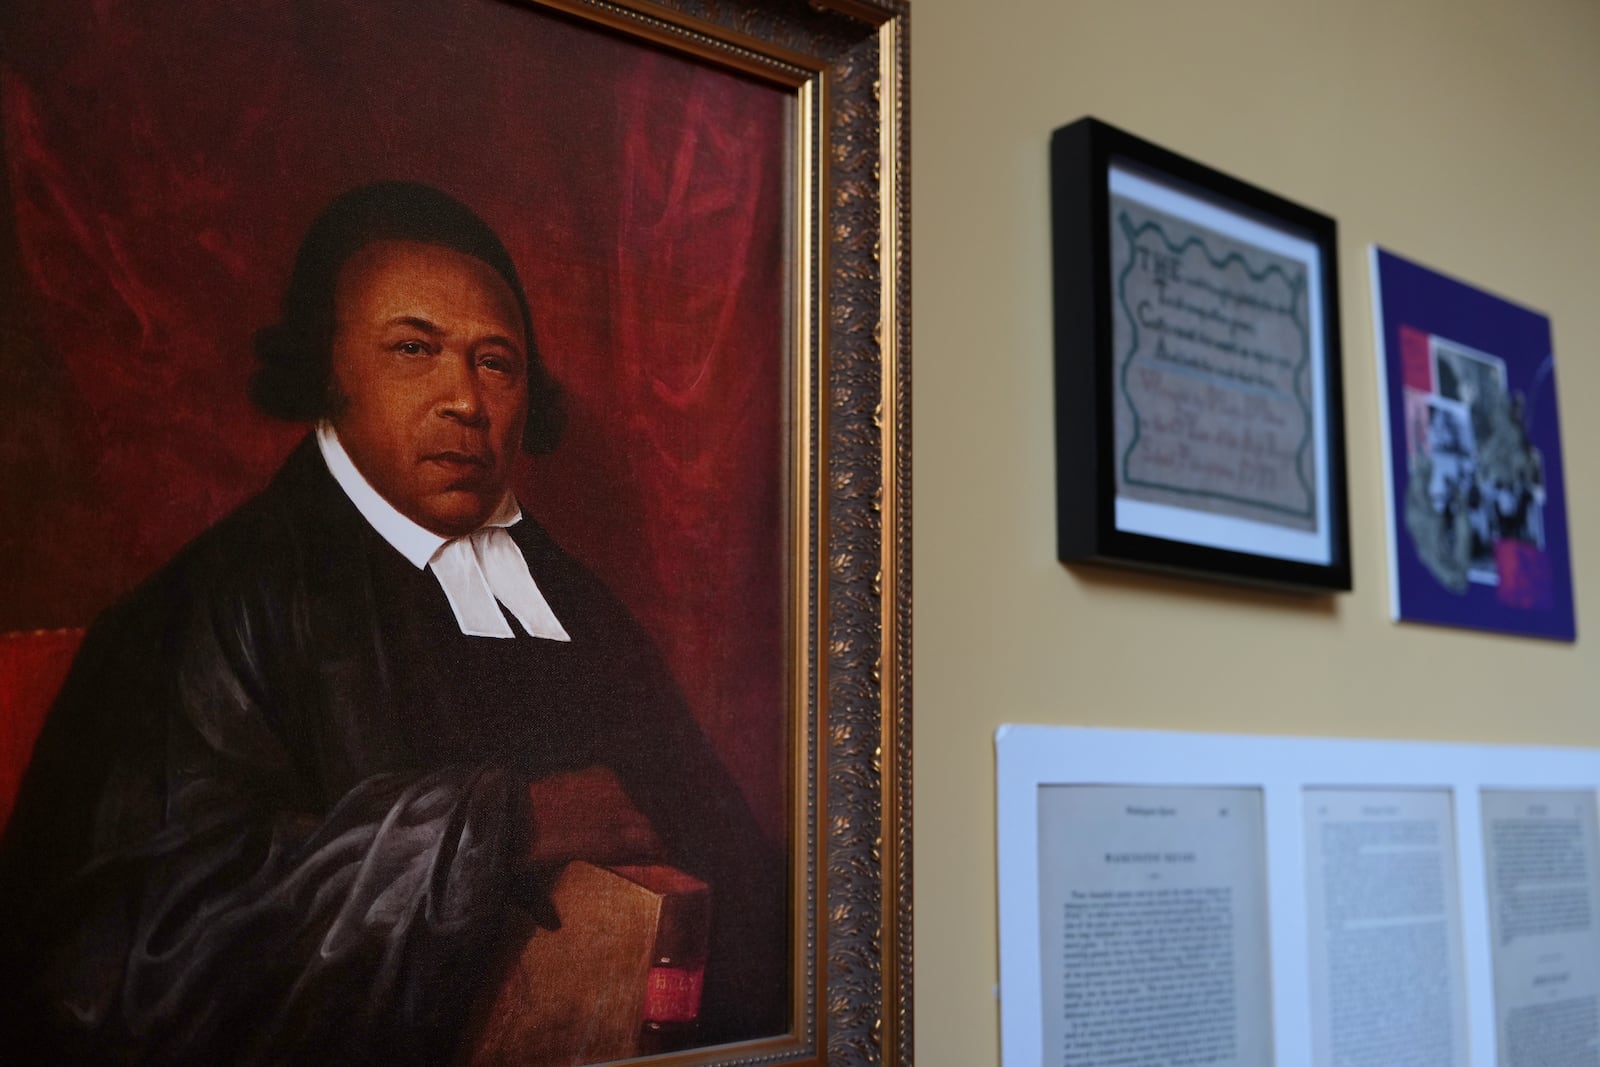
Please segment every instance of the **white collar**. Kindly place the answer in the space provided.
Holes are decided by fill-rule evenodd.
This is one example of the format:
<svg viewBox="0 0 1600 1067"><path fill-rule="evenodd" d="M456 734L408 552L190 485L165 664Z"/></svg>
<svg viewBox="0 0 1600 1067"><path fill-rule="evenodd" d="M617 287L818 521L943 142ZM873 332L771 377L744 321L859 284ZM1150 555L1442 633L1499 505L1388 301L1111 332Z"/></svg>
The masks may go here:
<svg viewBox="0 0 1600 1067"><path fill-rule="evenodd" d="M503 602L531 636L563 641L571 640L531 576L524 556L515 546L506 528L520 522L523 514L510 491L479 531L449 539L426 529L399 512L365 478L350 459L330 422L323 420L316 425L316 442L331 475L371 527L418 570L431 565L464 635L509 638L515 637L495 601Z"/></svg>

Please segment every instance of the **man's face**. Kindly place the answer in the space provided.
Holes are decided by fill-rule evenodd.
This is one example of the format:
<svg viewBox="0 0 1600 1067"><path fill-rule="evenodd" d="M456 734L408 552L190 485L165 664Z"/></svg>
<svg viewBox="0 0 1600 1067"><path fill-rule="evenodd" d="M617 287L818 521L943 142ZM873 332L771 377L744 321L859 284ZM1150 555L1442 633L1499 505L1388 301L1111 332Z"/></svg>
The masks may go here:
<svg viewBox="0 0 1600 1067"><path fill-rule="evenodd" d="M483 261L442 246L412 241L378 241L361 248L342 268L335 291L335 330L330 358L334 383L345 400L332 424L356 467L389 503L416 523L444 537L475 531L503 500L527 415L526 348L517 301L503 279Z"/></svg>

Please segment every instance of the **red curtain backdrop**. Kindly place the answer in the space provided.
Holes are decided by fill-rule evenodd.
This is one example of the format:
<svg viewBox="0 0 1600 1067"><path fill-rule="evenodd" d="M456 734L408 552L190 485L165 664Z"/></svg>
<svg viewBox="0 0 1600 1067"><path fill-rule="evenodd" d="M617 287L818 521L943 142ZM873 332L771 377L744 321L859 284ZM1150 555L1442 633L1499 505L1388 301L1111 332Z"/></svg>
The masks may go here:
<svg viewBox="0 0 1600 1067"><path fill-rule="evenodd" d="M8 822L33 744L49 706L64 679L83 636L81 630L68 629L0 634L0 829Z"/></svg>
<svg viewBox="0 0 1600 1067"><path fill-rule="evenodd" d="M570 431L555 456L525 463L517 490L529 512L606 579L657 639L686 694L774 838L787 824L786 722L787 182L791 103L783 92L555 15L496 0L190 0L13 0L0 20L0 102L5 154L0 279L0 631L81 626L265 482L304 430L262 418L246 402L253 331L271 322L298 242L313 217L337 192L380 177L425 180L466 201L501 234L523 274L542 352L569 395Z"/></svg>

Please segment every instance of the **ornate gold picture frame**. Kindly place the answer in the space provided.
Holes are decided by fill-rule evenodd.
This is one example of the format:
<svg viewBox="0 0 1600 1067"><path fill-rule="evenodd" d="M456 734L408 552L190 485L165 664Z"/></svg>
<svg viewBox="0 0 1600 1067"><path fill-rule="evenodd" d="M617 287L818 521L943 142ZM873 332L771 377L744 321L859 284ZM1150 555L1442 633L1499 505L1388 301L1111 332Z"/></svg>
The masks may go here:
<svg viewBox="0 0 1600 1067"><path fill-rule="evenodd" d="M346 190L394 179L437 186L478 213L505 244L543 360L566 391L565 444L511 481L523 508L599 578L640 626L777 859L787 920L781 942L749 948L781 959L784 1023L730 1040L646 1035L621 1056L679 1064L911 1063L909 51L905 0L478 0L374 6L346 0L313 12L288 0L251 7L192 0L161 16L70 2L16 5L1 17L0 302L10 325L1 337L0 585L10 590L0 623L0 821L15 818L0 849L0 892L13 893L54 828L27 810L106 803L60 792L54 752L117 747L62 711L83 688L132 603L171 576L236 508L248 507L307 429L266 419L246 401L254 364L307 225ZM701 978L675 964L650 968L647 1019L692 1020ZM476 1062L610 1063L616 1052L519 1054L514 1044L479 1044ZM672 895L687 886L640 875L623 890ZM506 1002L508 986L473 1009L477 1029Z"/></svg>

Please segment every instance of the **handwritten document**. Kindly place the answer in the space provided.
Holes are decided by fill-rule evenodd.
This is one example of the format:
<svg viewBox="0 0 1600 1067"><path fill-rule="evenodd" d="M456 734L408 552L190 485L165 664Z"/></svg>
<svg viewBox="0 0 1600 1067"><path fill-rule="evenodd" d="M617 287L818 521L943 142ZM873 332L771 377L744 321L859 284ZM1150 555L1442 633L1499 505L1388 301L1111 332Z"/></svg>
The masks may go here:
<svg viewBox="0 0 1600 1067"><path fill-rule="evenodd" d="M1039 862L1044 1011L1044 1063L1061 1067L1178 1067L1270 1067L1272 1055L1262 794L1257 789L1147 786L1047 785L1039 787Z"/></svg>
<svg viewBox="0 0 1600 1067"><path fill-rule="evenodd" d="M1460 904L1452 797L1449 790L1395 790L1308 788L1304 792L1313 1062L1317 1067L1467 1067L1469 1061Z"/></svg>
<svg viewBox="0 0 1600 1067"><path fill-rule="evenodd" d="M1308 281L1305 265L1114 193L1110 198L1113 302L1114 396L1118 496L1305 530L1314 529L1318 517Z"/></svg>
<svg viewBox="0 0 1600 1067"><path fill-rule="evenodd" d="M1597 834L1595 797L1592 791L1484 790L1481 795L1499 1067L1600 1067L1600 838Z"/></svg>

